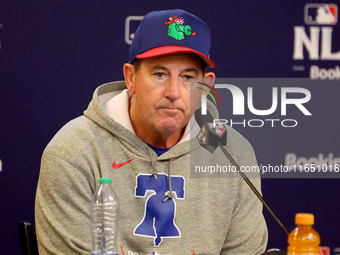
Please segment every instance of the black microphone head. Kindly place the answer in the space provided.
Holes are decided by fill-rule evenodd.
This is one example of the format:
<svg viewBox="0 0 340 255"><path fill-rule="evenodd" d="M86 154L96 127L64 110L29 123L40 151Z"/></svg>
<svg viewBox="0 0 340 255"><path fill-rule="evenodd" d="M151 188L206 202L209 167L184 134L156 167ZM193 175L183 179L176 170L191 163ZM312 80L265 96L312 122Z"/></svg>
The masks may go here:
<svg viewBox="0 0 340 255"><path fill-rule="evenodd" d="M219 145L226 146L227 142L227 130L225 125L223 124L211 122L205 122L197 136L198 142L199 140L200 145L212 153L214 152Z"/></svg>
<svg viewBox="0 0 340 255"><path fill-rule="evenodd" d="M200 145L212 153L213 152L214 152L219 145L219 143L223 146L225 146L227 142L227 130L225 125L220 123L214 123L214 118L208 109L205 115L201 113L201 109L199 108L194 112L196 121L201 128L200 132L197 136L198 142L199 140Z"/></svg>

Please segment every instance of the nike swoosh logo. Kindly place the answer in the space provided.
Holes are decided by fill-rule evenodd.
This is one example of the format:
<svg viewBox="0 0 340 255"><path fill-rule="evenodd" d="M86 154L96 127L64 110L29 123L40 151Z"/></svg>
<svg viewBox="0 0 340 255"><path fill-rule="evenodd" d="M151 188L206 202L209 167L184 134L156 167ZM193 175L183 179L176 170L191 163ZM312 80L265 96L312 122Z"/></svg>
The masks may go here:
<svg viewBox="0 0 340 255"><path fill-rule="evenodd" d="M116 160L113 162L112 167L115 169L117 169L129 163L133 160L135 159L132 159L128 161L120 164L116 164Z"/></svg>

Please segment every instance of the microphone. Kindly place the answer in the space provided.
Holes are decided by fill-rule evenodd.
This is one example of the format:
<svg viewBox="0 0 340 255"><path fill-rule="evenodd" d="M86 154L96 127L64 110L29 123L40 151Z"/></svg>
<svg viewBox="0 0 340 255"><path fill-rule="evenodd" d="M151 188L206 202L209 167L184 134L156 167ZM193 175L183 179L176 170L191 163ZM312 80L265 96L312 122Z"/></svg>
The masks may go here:
<svg viewBox="0 0 340 255"><path fill-rule="evenodd" d="M227 133L225 125L217 123L215 125L213 122L213 118L209 111L207 111L207 115L204 118L201 114L199 117L196 110L195 114L195 118L198 124L201 128L200 132L198 133L197 138L201 146L203 147L212 153L214 152L219 145L226 146L227 142ZM204 121L204 119L208 120L210 121Z"/></svg>
<svg viewBox="0 0 340 255"><path fill-rule="evenodd" d="M219 147L227 157L231 163L235 166L238 172L258 198L266 208L288 237L289 236L289 232L277 217L273 211L272 211L259 192L246 175L241 171L239 166L225 148L227 144L227 129L224 123L214 123L214 118L208 110L206 115L200 114L200 107L194 113L196 121L201 128L200 132L198 133L197 138L201 146L206 149L212 153Z"/></svg>

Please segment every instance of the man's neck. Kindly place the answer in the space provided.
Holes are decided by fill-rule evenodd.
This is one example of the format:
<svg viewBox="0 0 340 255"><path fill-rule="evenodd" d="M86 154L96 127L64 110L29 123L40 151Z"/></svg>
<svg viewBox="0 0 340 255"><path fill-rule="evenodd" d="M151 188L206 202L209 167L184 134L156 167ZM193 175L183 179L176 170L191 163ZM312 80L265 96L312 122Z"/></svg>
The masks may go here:
<svg viewBox="0 0 340 255"><path fill-rule="evenodd" d="M165 135L158 132L145 132L136 125L135 126L132 120L131 121L132 125L134 129L136 136L143 141L156 147L161 148L169 148L173 146L179 142L182 137L185 127L183 128L177 132L170 135Z"/></svg>

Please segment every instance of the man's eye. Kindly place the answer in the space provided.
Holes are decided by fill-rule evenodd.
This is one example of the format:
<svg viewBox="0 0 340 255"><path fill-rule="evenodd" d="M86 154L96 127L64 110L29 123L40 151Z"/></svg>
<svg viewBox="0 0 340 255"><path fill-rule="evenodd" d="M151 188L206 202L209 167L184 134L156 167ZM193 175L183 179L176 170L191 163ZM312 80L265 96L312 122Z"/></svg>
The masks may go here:
<svg viewBox="0 0 340 255"><path fill-rule="evenodd" d="M155 73L154 75L158 78L164 78L165 76L165 74L163 73Z"/></svg>
<svg viewBox="0 0 340 255"><path fill-rule="evenodd" d="M189 75L185 75L184 78L184 80L189 81L192 79L193 79L193 77Z"/></svg>

